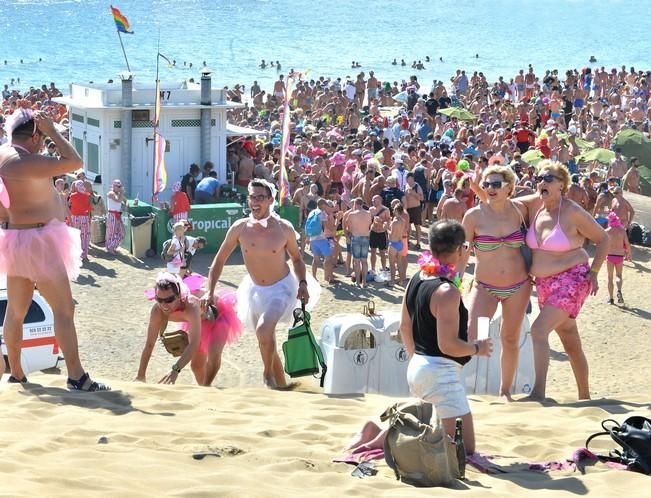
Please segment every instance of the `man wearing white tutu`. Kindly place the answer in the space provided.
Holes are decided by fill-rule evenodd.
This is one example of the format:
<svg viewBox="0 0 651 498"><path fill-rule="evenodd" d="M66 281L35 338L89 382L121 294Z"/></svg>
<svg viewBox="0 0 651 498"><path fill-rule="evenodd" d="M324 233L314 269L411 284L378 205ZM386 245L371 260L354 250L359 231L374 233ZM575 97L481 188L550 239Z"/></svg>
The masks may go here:
<svg viewBox="0 0 651 498"><path fill-rule="evenodd" d="M207 293L203 297L201 303L204 308L212 302L214 291L228 257L239 244L248 274L241 283L237 290L238 316L243 323L256 331L264 367L263 380L269 388L282 388L287 387L282 363L276 348L275 330L278 323L291 323L293 311L302 300L314 307L321 289L311 276L306 276L306 268L301 256L293 227L288 221L280 219L272 210L276 191L275 186L265 180L255 179L248 184L250 216L235 222L228 231L225 239L214 259L209 272ZM291 258L293 271L288 267L286 255Z"/></svg>

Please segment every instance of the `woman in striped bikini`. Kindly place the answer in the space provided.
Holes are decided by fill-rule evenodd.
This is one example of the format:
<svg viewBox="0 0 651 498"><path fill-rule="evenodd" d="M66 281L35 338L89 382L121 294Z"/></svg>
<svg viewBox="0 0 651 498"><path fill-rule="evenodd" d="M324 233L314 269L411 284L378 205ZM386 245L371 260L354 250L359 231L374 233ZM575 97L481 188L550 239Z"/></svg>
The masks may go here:
<svg viewBox="0 0 651 498"><path fill-rule="evenodd" d="M524 223L523 213L510 199L515 187L515 175L509 167L493 166L484 171L480 186L486 200L466 213L463 220L467 241L474 246L476 259L475 280L469 296L469 341L477 340L477 317L493 317L498 304L502 303L502 319L500 331L501 343L501 373L500 396L507 401L511 400L510 391L518 364L519 340L522 321L529 302L532 287L520 248L524 243L524 235L520 228ZM469 256L469 250L459 268L464 269Z"/></svg>

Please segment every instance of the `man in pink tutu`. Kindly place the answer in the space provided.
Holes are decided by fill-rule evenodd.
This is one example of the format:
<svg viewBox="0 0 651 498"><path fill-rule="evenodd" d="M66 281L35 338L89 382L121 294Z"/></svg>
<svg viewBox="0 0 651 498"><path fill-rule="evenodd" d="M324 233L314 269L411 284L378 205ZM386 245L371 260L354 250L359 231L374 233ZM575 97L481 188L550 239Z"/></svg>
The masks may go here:
<svg viewBox="0 0 651 498"><path fill-rule="evenodd" d="M190 364L197 383L202 386L211 386L221 366L221 358L224 347L238 340L242 331L242 325L237 316L235 291L221 290L214 296L214 307L202 311L199 298L194 295L200 293L206 278L200 275L193 274L184 279L171 273L161 273L157 278L155 287L144 292L148 298L156 301L150 313L146 342L142 352L136 381L146 382L146 370L158 337L170 326L168 322L175 322L178 329L184 331L188 338L188 344L179 358L172 366L169 373L162 378L159 383L174 384L179 374L186 365Z"/></svg>
<svg viewBox="0 0 651 498"><path fill-rule="evenodd" d="M211 266L208 278L208 291L201 300L203 308L213 302L214 291L227 259L236 247L240 246L248 275L244 279L237 290L238 314L245 325L256 331L264 367L263 378L265 384L271 388L287 388L286 381L281 360L277 352L275 330L278 323L290 321L294 310L302 299L306 304L312 296L312 305L317 299L319 286L311 276L307 276L312 282L309 289L305 267L296 238L296 233L290 223L281 219L271 211L275 196L276 187L264 180L256 179L249 183L248 190L251 213L249 218L238 220L232 225ZM289 268L286 259L288 254L292 262L293 272Z"/></svg>
<svg viewBox="0 0 651 498"><path fill-rule="evenodd" d="M43 113L35 111L20 105L7 121L6 130L9 137L8 143L0 148L0 177L5 184L0 189L0 199L7 209L7 220L0 231L0 273L7 275L8 300L4 323L4 332L11 371L10 382L27 382L21 363L21 345L23 337L23 320L31 304L35 284L52 309L56 339L64 355L68 374L67 386L70 390L93 391L108 390L108 386L92 381L81 365L74 321L74 303L69 282L79 275L82 254L79 231L64 224L64 210L52 182L52 178L81 168L82 160L70 143L57 131L51 118ZM59 150L60 158L39 155L46 136L50 137Z"/></svg>

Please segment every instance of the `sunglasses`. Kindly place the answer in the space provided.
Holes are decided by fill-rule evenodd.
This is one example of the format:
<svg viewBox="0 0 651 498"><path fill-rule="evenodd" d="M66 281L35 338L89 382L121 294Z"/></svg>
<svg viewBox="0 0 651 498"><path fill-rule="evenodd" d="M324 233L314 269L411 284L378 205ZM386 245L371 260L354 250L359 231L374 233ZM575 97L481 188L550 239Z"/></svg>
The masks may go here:
<svg viewBox="0 0 651 498"><path fill-rule="evenodd" d="M543 175L537 175L535 178L536 182L540 182L551 183L555 180L560 180L560 178L552 174L547 174Z"/></svg>
<svg viewBox="0 0 651 498"><path fill-rule="evenodd" d="M162 298L157 295L156 295L155 299L157 303L162 304L170 304L174 302L177 298L179 296L173 295L166 298Z"/></svg>
<svg viewBox="0 0 651 498"><path fill-rule="evenodd" d="M270 198L270 196L262 194L258 194L260 195L249 195L250 200L256 201L258 202L262 202Z"/></svg>
<svg viewBox="0 0 651 498"><path fill-rule="evenodd" d="M485 181L483 182L482 183L482 188L486 190L486 189L490 188L495 189L501 189L505 183L506 182L500 181Z"/></svg>

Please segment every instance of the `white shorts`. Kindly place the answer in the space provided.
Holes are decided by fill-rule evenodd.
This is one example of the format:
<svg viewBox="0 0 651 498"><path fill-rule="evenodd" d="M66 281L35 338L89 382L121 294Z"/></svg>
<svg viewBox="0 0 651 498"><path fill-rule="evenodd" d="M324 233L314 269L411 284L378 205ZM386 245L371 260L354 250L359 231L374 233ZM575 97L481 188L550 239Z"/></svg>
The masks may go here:
<svg viewBox="0 0 651 498"><path fill-rule="evenodd" d="M269 323L293 323L293 310L301 307L297 297L299 281L293 273L289 272L287 276L272 285L264 286L255 284L249 275L245 276L237 290L238 317L245 327L255 330L261 319ZM318 283L309 273L306 277L310 299L306 308L310 311L318 301L321 289Z"/></svg>
<svg viewBox="0 0 651 498"><path fill-rule="evenodd" d="M461 378L461 365L451 359L440 357L434 357L415 354L409 362L407 373L407 381L412 395L432 404L435 408L439 418L446 419L459 417L471 413L465 390Z"/></svg>

